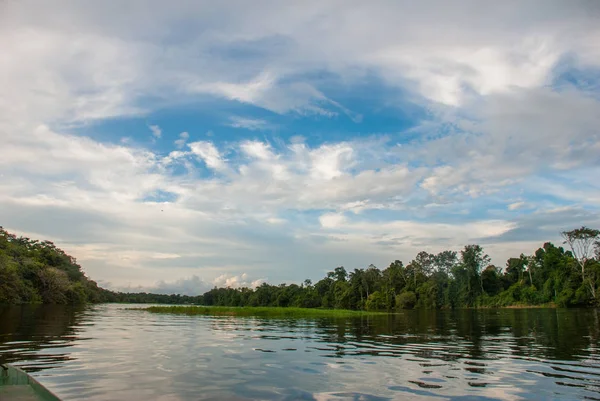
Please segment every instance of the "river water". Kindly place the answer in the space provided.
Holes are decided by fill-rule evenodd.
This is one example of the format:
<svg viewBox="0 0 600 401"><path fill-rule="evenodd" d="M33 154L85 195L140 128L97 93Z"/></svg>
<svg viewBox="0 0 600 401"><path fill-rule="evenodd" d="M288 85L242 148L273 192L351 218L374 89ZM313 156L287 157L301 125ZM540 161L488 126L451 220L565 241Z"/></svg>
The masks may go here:
<svg viewBox="0 0 600 401"><path fill-rule="evenodd" d="M390 399L473 400L563 400L600 399L600 310L512 309L508 310L410 311L395 315L346 319L272 319L160 315L130 309L130 305L96 305L83 309L54 306L0 307L0 360L21 366L64 400L144 400L177 401L200 400L386 400Z"/></svg>

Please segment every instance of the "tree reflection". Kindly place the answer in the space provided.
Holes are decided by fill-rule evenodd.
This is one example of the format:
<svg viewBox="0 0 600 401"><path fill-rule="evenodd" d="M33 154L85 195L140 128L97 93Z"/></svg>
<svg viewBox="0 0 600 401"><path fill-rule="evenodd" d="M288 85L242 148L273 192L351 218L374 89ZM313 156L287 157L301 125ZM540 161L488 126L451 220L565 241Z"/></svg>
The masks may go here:
<svg viewBox="0 0 600 401"><path fill-rule="evenodd" d="M366 316L348 319L320 319L315 321L318 341L329 343L361 343L363 348L367 343L376 343L397 347L388 349L362 349L371 355L409 352L427 357L449 360L462 358L475 359L486 359L503 357L539 358L554 360L584 360L597 345L600 338L600 314L598 309L519 309L477 310L465 309L461 310L433 311L429 310L412 311L384 316ZM428 352L420 346L436 344L440 347L431 346Z"/></svg>
<svg viewBox="0 0 600 401"><path fill-rule="evenodd" d="M87 314L84 307L57 305L23 305L21 306L0 306L0 359L2 363L18 363L27 362L23 367L29 371L36 371L55 366L64 361L72 359L67 351L58 353L57 349L70 347L72 342L78 338L81 327L85 322ZM53 348L53 353L39 352L47 348Z"/></svg>

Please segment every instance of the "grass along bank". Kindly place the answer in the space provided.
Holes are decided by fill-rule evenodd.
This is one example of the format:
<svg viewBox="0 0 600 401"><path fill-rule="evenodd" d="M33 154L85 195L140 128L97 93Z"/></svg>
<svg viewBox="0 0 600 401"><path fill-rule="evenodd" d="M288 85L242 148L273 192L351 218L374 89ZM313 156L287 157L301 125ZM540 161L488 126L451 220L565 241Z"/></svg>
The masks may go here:
<svg viewBox="0 0 600 401"><path fill-rule="evenodd" d="M268 317L288 317L292 318L315 317L338 317L342 318L349 317L379 315L384 315L388 313L382 312L356 311L352 310L332 309L299 308L293 307L234 307L212 306L154 306L142 309L154 313L163 313L193 315L224 316L245 316Z"/></svg>

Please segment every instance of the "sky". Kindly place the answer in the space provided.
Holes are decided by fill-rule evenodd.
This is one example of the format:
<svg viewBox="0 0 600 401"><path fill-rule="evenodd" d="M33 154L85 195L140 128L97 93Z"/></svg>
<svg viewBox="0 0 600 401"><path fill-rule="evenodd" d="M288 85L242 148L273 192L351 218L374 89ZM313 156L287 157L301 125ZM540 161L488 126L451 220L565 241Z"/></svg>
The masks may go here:
<svg viewBox="0 0 600 401"><path fill-rule="evenodd" d="M560 232L581 226L600 227L600 2L594 1L325 1L62 1L3 0L0 6L0 224L8 231L38 239L49 239L77 259L88 276L107 288L197 294L215 286L253 286L265 281L274 284L317 280L339 265L351 270L374 264L382 269L397 259L407 263L421 250L434 253L480 243L498 267L509 257L532 253L546 241L560 242Z"/></svg>

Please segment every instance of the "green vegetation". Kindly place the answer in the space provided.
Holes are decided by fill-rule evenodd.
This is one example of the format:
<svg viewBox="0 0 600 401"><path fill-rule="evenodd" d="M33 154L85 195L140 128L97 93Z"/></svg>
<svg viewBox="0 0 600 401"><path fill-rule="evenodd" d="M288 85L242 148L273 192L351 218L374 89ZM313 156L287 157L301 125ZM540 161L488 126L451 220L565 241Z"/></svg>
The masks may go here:
<svg viewBox="0 0 600 401"><path fill-rule="evenodd" d="M255 289L214 288L203 295L200 304L211 306L262 306L364 310L382 310L413 309L505 307L516 306L599 306L597 297L600 281L600 231L584 227L562 233L569 250L548 242L528 256L522 254L518 257L508 259L504 269L490 264L490 259L480 245L467 245L460 252L444 251L437 254L421 252L407 265L397 259L382 271L374 266L347 272L344 267L337 267L314 285L309 279L300 285L293 284L270 285L265 283Z"/></svg>
<svg viewBox="0 0 600 401"><path fill-rule="evenodd" d="M600 231L584 227L562 233L567 249L548 242L531 254L508 259L504 268L493 265L480 245L467 245L459 252L446 250L437 254L421 252L406 265L398 259L382 270L374 266L347 272L344 267L337 267L316 283L306 279L301 285L291 284L270 285L265 283L256 288L215 288L202 295L193 296L140 293L117 293L102 289L84 275L75 259L45 240L41 242L9 234L0 227L0 303L42 303L75 304L89 302L105 302L193 304L215 307L252 307L248 309L222 309L210 308L188 309L178 313L178 309L167 309L172 313L216 314L244 314L291 315L323 313L330 314L327 310L388 311L403 309L473 308L523 306L599 306L600 274ZM251 309L259 307L291 308L284 311L279 309Z"/></svg>
<svg viewBox="0 0 600 401"><path fill-rule="evenodd" d="M268 317L288 317L293 318L312 317L337 317L341 318L357 316L381 314L381 312L374 312L332 309L299 308L297 307L232 307L212 306L208 307L204 306L153 306L143 309L155 313L165 313L195 315L228 316L245 316Z"/></svg>
<svg viewBox="0 0 600 401"><path fill-rule="evenodd" d="M6 231L0 226L0 304L44 303L49 304L78 304L108 302L141 303L190 304L201 303L202 296L191 296L139 293L124 293L114 292L100 288L96 282L87 278L75 258L67 254L49 241L32 240L26 237L19 237Z"/></svg>
<svg viewBox="0 0 600 401"><path fill-rule="evenodd" d="M74 258L55 246L52 242L32 240L24 237L17 237L0 227L0 304L37 303L64 304L79 304L89 302L105 302L110 292L99 288L95 282L87 278Z"/></svg>
<svg viewBox="0 0 600 401"><path fill-rule="evenodd" d="M163 304L180 305L184 304L188 305L193 304L202 304L203 295L191 296L176 294L158 294L142 292L140 293L131 293L113 292L108 295L108 302L142 304Z"/></svg>

